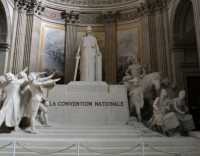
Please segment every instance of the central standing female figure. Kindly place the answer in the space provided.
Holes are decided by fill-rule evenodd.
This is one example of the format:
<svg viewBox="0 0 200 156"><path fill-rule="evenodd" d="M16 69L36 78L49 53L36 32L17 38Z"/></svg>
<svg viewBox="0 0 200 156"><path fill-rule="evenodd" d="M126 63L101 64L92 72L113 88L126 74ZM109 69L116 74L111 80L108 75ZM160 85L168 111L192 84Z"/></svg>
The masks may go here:
<svg viewBox="0 0 200 156"><path fill-rule="evenodd" d="M83 37L76 56L77 61L78 63L80 58L80 80L83 81L101 81L102 79L102 56L98 46L96 38L91 34L92 32L92 28L89 26L88 25L86 35Z"/></svg>

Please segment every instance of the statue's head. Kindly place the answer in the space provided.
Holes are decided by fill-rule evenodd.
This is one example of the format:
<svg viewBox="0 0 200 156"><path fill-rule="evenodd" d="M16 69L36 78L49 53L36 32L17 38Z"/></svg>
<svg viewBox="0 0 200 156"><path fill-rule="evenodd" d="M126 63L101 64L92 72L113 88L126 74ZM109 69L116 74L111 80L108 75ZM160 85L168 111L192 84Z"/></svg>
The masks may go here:
<svg viewBox="0 0 200 156"><path fill-rule="evenodd" d="M165 98L169 95L168 94L166 89L162 89L160 93L160 98Z"/></svg>
<svg viewBox="0 0 200 156"><path fill-rule="evenodd" d="M92 31L92 27L91 26L87 26L87 30L86 28L87 32L87 33L91 33Z"/></svg>
<svg viewBox="0 0 200 156"><path fill-rule="evenodd" d="M33 81L37 79L37 77L36 73L33 72L28 75L28 79L29 81Z"/></svg>
<svg viewBox="0 0 200 156"><path fill-rule="evenodd" d="M19 79L27 78L27 74L26 73L22 71L22 72L19 73L18 76Z"/></svg>
<svg viewBox="0 0 200 156"><path fill-rule="evenodd" d="M181 90L179 93L179 98L181 99L185 99L186 94L185 90Z"/></svg>
<svg viewBox="0 0 200 156"><path fill-rule="evenodd" d="M15 78L14 74L10 73L6 73L5 76L6 80L9 81L15 80Z"/></svg>

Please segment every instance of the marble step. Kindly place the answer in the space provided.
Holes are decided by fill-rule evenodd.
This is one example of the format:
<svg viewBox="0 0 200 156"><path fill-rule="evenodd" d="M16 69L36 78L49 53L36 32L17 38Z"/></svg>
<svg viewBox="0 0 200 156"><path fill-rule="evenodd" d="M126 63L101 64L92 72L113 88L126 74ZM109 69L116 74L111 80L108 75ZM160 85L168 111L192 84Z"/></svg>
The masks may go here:
<svg viewBox="0 0 200 156"><path fill-rule="evenodd" d="M142 151L141 146L134 150L130 151L129 150L132 146L133 150L138 144L145 143L144 154L146 156L170 156L166 152L182 153L182 156L200 156L200 140L190 137L165 137L157 133L153 132L142 125L137 123L136 127L140 127L143 132L143 138L140 137L140 133L135 127L129 126L117 126L83 127L74 126L66 127L39 127L38 126L40 133L35 135L22 132L17 132L9 134L0 134L0 147L9 143L15 140L17 141L16 150L16 156L27 156L46 155L33 152L39 152L44 153L56 151L67 147L73 144L80 144L79 153L80 151L80 156L107 156L106 154L99 154L97 153L113 152L116 154L110 154L109 156L117 156L116 152L124 151L124 150L128 152L119 155L122 156L142 156ZM62 151L58 154L52 154L58 156L77 156L77 147L74 147L67 151ZM13 151L12 145L8 147L3 149L0 148L0 156L11 156ZM154 148L150 148L151 145ZM88 146L89 150L86 148ZM158 151L165 151L161 152Z"/></svg>

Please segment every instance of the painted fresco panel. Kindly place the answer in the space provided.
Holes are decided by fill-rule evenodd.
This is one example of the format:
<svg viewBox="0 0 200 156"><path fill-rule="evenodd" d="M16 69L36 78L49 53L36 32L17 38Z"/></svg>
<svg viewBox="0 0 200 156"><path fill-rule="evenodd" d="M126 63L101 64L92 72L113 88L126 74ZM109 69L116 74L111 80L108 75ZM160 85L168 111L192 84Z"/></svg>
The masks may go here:
<svg viewBox="0 0 200 156"><path fill-rule="evenodd" d="M124 29L126 30L122 30L118 31L118 78L117 78L119 83L122 79L126 69L127 69L128 63L128 58L133 57L138 57L139 43L139 37L138 30L136 29Z"/></svg>
<svg viewBox="0 0 200 156"><path fill-rule="evenodd" d="M39 67L39 71L46 71L50 72L55 71L63 76L64 74L64 41L65 35L64 28L62 27L51 25L44 25L42 26L42 30L41 47L39 57L39 64L38 62Z"/></svg>

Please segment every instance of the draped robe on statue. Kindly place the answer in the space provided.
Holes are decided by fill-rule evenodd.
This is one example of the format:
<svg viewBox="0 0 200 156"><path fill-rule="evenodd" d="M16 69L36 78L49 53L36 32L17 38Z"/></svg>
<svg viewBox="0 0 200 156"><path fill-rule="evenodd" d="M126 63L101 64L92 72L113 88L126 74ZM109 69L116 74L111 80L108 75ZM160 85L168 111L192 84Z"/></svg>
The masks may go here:
<svg viewBox="0 0 200 156"><path fill-rule="evenodd" d="M3 103L3 105L0 111L0 127L5 121L5 125L9 127L14 127L18 126L18 125L20 121L21 116L20 105L20 93L21 85L26 81L23 79L20 80L16 79L8 83L8 86L7 84L5 88L4 86L4 91L6 95L6 97Z"/></svg>
<svg viewBox="0 0 200 156"><path fill-rule="evenodd" d="M87 35L83 37L81 44L79 48L80 48L80 80L83 81L101 81L102 79L102 56L100 52L99 47L97 43L97 41L95 37L91 35Z"/></svg>

